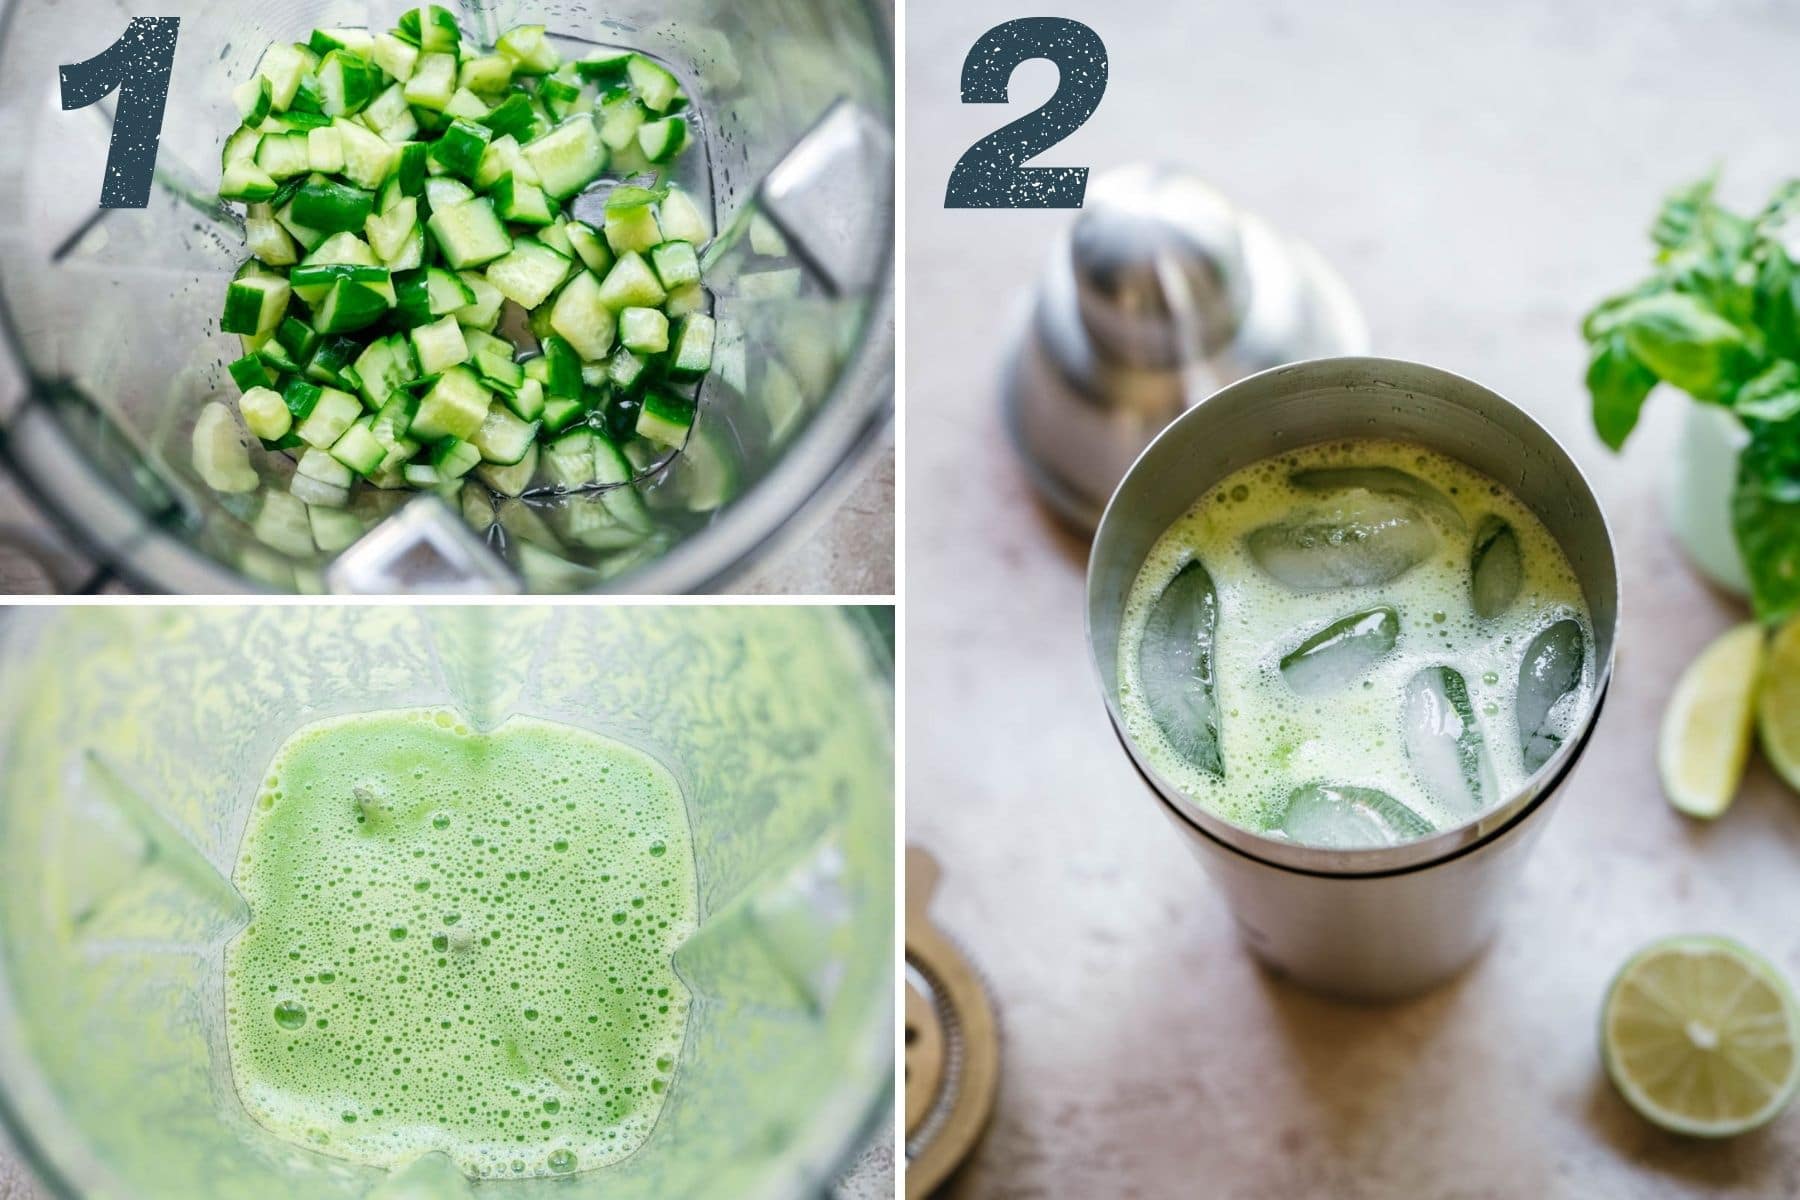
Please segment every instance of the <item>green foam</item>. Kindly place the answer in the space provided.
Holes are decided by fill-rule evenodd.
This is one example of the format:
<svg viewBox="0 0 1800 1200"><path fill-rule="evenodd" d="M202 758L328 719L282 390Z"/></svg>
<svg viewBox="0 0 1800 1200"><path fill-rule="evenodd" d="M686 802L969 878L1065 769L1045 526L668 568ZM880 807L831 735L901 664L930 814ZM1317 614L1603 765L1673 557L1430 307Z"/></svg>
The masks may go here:
<svg viewBox="0 0 1800 1200"><path fill-rule="evenodd" d="M297 731L275 755L243 839L233 878L252 909L251 924L228 946L225 982L229 1055L239 1096L256 1120L277 1135L356 1162L393 1166L436 1148L474 1177L560 1174L615 1162L642 1145L674 1083L689 997L671 964L672 953L695 928L697 903L692 853L681 789L664 767L632 748L569 726L517 716L491 733L476 733L449 711L411 710L332 719Z"/></svg>

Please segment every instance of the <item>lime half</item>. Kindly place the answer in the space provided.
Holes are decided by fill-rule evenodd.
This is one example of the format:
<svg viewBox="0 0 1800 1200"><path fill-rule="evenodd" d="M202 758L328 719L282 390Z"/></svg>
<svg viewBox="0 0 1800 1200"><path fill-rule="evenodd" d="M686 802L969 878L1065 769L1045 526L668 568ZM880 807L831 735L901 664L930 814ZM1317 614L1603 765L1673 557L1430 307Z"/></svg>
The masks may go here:
<svg viewBox="0 0 1800 1200"><path fill-rule="evenodd" d="M1611 983L1602 1014L1602 1053L1610 1077L1629 1104L1654 1125L1679 1133L1707 1137L1733 1136L1764 1125L1787 1105L1800 1085L1800 1009L1787 982L1769 962L1735 941L1713 936L1679 936L1653 942L1627 962Z"/></svg>
<svg viewBox="0 0 1800 1200"><path fill-rule="evenodd" d="M1771 640L1758 698L1759 730L1765 754L1776 771L1793 789L1800 790L1800 618L1789 621Z"/></svg>
<svg viewBox="0 0 1800 1200"><path fill-rule="evenodd" d="M1711 819L1723 814L1738 794L1750 745L1763 658L1763 630L1758 624L1747 623L1731 629L1708 645L1683 673L1664 712L1658 743L1659 769L1665 795L1676 809L1692 817Z"/></svg>

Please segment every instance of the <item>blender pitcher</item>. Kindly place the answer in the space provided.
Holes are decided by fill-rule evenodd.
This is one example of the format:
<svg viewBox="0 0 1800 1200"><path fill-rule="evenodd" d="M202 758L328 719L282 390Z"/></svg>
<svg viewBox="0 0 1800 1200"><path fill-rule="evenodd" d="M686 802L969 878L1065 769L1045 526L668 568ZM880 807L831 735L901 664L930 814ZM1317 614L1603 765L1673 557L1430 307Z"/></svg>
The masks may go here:
<svg viewBox="0 0 1800 1200"><path fill-rule="evenodd" d="M297 608L24 608L0 619L0 1118L38 1175L57 1193L100 1197L457 1198L608 1197L766 1197L818 1194L892 1093L893 950L892 651L860 611L825 608ZM384 1171L276 1137L249 1117L235 1090L225 1034L224 948L251 917L229 874L271 755L298 728L331 716L433 706L488 731L518 713L588 729L649 754L676 776L692 830L700 922L671 960L692 1000L665 1105L643 1145L612 1165L546 1179L541 1164L471 1185L439 1150Z"/></svg>
<svg viewBox="0 0 1800 1200"><path fill-rule="evenodd" d="M0 0L0 438L0 460L91 555L138 587L172 592L629 591L663 594L709 589L726 581L813 501L840 494L891 417L893 206L891 7L839 0L629 0L451 5L464 29L487 43L515 23L543 23L568 58L602 46L635 49L667 64L691 96L696 145L676 169L679 182L710 212L715 236L702 253L719 340L684 450L634 463L651 527L628 539L577 532L570 506L597 500L542 485L511 501L471 484L455 498L361 488L350 510L363 534L346 549L256 536L262 494L286 489L293 462L248 440L261 488L238 496L208 489L190 463L193 421L208 400L236 407L237 389L224 368L243 351L218 325L226 283L246 256L241 212L217 201L219 146L238 121L229 95L272 41L304 40L314 26L390 27L409 4L311 3L219 6L176 0L155 13L182 18L148 209L98 209L115 97L73 112L60 110L57 64L90 58L122 33L130 13L94 0Z"/></svg>

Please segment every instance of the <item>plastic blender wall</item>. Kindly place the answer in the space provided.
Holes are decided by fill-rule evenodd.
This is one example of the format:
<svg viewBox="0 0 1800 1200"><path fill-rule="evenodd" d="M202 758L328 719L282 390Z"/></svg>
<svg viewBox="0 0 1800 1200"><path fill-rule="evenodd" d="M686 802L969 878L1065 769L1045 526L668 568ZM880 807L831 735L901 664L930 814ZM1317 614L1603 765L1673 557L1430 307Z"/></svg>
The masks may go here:
<svg viewBox="0 0 1800 1200"><path fill-rule="evenodd" d="M56 64L96 54L124 29L129 13L96 0L0 0L0 320L7 342L80 451L153 522L232 568L281 587L315 576L320 560L280 560L251 538L252 496L222 497L200 483L189 462L191 426L203 400L236 398L224 365L241 355L237 337L216 330L224 284L244 257L241 220L215 201L221 139L237 122L229 94L272 40L303 38L313 26L390 26L410 4L307 3L226 5L174 0L156 14L183 18L149 208L100 214L95 206L108 146L112 100L74 113L60 111ZM552 31L646 50L678 66L701 114L719 230L753 202L757 184L833 102L845 97L891 120L892 88L888 47L869 7L846 0L620 0L606 3L508 3L453 6L466 27L488 40L515 22L545 23ZM731 425L746 487L780 465L801 437L801 426L775 436L761 407L773 371L798 384L809 408L871 399L835 395L839 375L864 338L892 335L865 327L871 294L831 294L813 277L798 300L740 298L732 284L748 252L726 252L708 276L720 319L744 331L746 369L733 381L718 372L706 382L701 414ZM871 261L891 256L892 174L872 187L864 214ZM96 502L82 493L89 480L42 484L79 525ZM602 580L576 575L539 590L592 586ZM261 467L277 480L291 468L273 455ZM180 579L151 581L174 591L187 586Z"/></svg>
<svg viewBox="0 0 1800 1200"><path fill-rule="evenodd" d="M137 1196L358 1196L385 1176L275 1139L247 1118L235 1100L223 1036L221 951L245 914L227 879L262 769L291 730L325 715L449 703L489 728L516 711L586 726L649 751L681 779L692 823L703 920L675 961L694 997L684 1051L660 1122L640 1152L615 1166L560 1182L570 1196L737 1196L788 1192L838 1154L888 1080L892 945L891 697L866 643L836 609L520 609L96 608L15 613L0 630L0 1092L15 1132L52 1176L97 1195L122 1182ZM522 1194L545 1181L483 1182L482 1195Z"/></svg>

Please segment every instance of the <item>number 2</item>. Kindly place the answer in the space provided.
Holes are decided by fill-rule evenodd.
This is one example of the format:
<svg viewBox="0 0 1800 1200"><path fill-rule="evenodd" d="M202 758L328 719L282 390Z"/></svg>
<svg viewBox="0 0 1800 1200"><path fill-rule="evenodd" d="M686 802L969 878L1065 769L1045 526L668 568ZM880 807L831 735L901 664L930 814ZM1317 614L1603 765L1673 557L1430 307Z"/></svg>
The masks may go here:
<svg viewBox="0 0 1800 1200"><path fill-rule="evenodd" d="M964 60L960 90L964 104L1007 103L1010 78L1020 64L1039 57L1054 62L1060 71L1057 89L1043 106L977 141L961 158L951 173L946 194L946 208L1081 208L1089 173L1086 167L1028 167L1023 164L1050 149L1080 128L1097 108L1105 91L1109 66L1104 45L1092 28L1070 19L1041 17L1012 20L987 31Z"/></svg>
<svg viewBox="0 0 1800 1200"><path fill-rule="evenodd" d="M100 208L146 208L153 177L180 18L133 18L117 41L92 58L76 64L60 66L61 104L65 111L91 106L117 89L118 97L100 200Z"/></svg>

